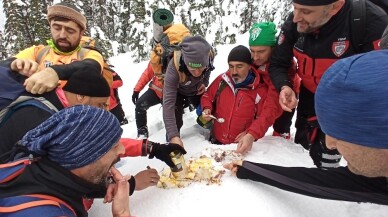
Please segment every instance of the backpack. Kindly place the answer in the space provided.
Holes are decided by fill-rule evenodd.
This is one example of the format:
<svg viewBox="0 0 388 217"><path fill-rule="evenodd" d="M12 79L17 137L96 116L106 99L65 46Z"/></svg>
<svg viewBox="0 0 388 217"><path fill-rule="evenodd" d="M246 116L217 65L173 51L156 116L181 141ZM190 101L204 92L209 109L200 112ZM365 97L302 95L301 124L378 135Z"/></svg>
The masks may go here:
<svg viewBox="0 0 388 217"><path fill-rule="evenodd" d="M88 52L91 50L94 50L100 53L103 57L102 52L95 47L96 41L96 40L88 36L82 36L80 43L81 44L81 48L78 52L77 57L78 60L83 60ZM113 70L108 62L106 58L104 58L104 63L103 67L102 72L103 77L106 79L110 87L112 86L113 81L113 77L112 72ZM50 46L46 46L41 50L39 51L37 55L36 62L39 64L48 53L50 51L51 47Z"/></svg>
<svg viewBox="0 0 388 217"><path fill-rule="evenodd" d="M53 114L58 111L56 107L49 102L49 101L42 97L28 96L22 96L23 93L27 93L23 84L22 79L26 78L23 76L17 76L18 74L5 67L0 67L0 128L10 116L11 117L14 112L23 107L28 106L34 106L45 110Z"/></svg>
<svg viewBox="0 0 388 217"><path fill-rule="evenodd" d="M178 51L181 49L178 45L184 38L191 35L191 34L188 28L182 24L174 24L163 32L160 42L154 44L151 52L150 61L151 66L155 76L157 77L159 81L163 84L164 79L164 75L166 71L169 61L174 57L174 51Z"/></svg>
<svg viewBox="0 0 388 217"><path fill-rule="evenodd" d="M25 195L15 196L4 198L0 198L0 216L20 217L29 216L41 216L43 213L48 216L64 216L75 217L77 216L74 210L65 202L55 197L47 195L37 194L31 194L29 195ZM4 164L0 164L0 184L4 184L14 179L20 175L25 169L28 165L33 163L37 161L37 159L24 158L16 161Z"/></svg>
<svg viewBox="0 0 388 217"><path fill-rule="evenodd" d="M351 36L350 41L357 53L361 53L361 47L363 44L363 40L365 36L366 32L366 6L367 2L366 1L370 2L374 8L374 10L378 10L383 11L387 14L388 14L388 0L352 0L351 17L351 21L350 19L351 25Z"/></svg>

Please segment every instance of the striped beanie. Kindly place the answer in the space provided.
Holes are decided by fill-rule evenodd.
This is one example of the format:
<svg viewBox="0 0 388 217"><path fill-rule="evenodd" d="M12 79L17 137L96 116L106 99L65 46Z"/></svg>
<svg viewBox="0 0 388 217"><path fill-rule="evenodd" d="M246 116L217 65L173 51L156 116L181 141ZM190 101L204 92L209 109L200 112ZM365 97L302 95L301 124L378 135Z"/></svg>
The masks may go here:
<svg viewBox="0 0 388 217"><path fill-rule="evenodd" d="M330 67L324 74L318 86L315 96L315 108L319 123L323 132L328 135L337 139L356 144L375 148L388 149L388 112L387 114L388 101L386 95L388 92L388 64L383 64L388 58L388 50L379 50L353 56L339 60Z"/></svg>
<svg viewBox="0 0 388 217"><path fill-rule="evenodd" d="M79 168L95 162L110 150L119 140L123 132L117 119L113 114L102 109L86 105L78 105L72 107L66 108L56 113L37 127L29 131L22 139L19 143L23 145L33 154L46 157L50 160L69 170Z"/></svg>

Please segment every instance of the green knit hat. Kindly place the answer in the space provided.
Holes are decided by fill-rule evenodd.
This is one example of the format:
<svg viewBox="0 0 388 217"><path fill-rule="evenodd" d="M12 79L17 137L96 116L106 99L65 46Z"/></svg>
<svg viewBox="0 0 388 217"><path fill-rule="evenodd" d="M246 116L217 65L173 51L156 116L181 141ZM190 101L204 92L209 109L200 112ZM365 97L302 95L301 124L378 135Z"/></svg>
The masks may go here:
<svg viewBox="0 0 388 217"><path fill-rule="evenodd" d="M275 35L277 32L275 24L272 22L264 22L260 23L254 23L252 27L249 31L249 46L275 46L276 42L276 38Z"/></svg>

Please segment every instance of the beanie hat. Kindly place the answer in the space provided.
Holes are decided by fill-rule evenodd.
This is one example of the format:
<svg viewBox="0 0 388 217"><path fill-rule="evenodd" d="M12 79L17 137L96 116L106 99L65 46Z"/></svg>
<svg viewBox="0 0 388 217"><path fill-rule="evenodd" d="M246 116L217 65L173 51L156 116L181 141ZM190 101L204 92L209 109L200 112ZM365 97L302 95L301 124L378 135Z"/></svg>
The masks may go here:
<svg viewBox="0 0 388 217"><path fill-rule="evenodd" d="M338 0L293 0L293 2L301 5L310 6L318 6L327 5L335 2Z"/></svg>
<svg viewBox="0 0 388 217"><path fill-rule="evenodd" d="M210 44L202 37L198 35L196 36L191 36L184 38L180 45L183 59L186 66L193 68L200 68L208 66L209 62L209 55L211 48Z"/></svg>
<svg viewBox="0 0 388 217"><path fill-rule="evenodd" d="M381 50L366 53L339 60L328 69L324 74L318 86L315 96L315 108L319 123L323 132L328 135L337 139L356 144L370 147L388 149L388 114L386 110L388 103L385 93L388 93L388 64L382 64L388 57L388 50Z"/></svg>
<svg viewBox="0 0 388 217"><path fill-rule="evenodd" d="M249 49L246 47L241 45L237 45L239 46L234 47L230 52L228 56L228 62L235 61L243 62L249 64L253 63L252 62L251 54Z"/></svg>
<svg viewBox="0 0 388 217"><path fill-rule="evenodd" d="M101 74L97 73L90 72L86 70L82 70L75 71L71 76L66 84L63 88L63 90L76 94L93 97L110 97L110 88L108 83L104 77Z"/></svg>
<svg viewBox="0 0 388 217"><path fill-rule="evenodd" d="M48 10L47 17L49 21L53 18L56 17L60 17L68 19L75 22L76 23L84 30L86 29L86 25L87 21L86 18L77 7L74 6L67 3L62 2L48 7Z"/></svg>
<svg viewBox="0 0 388 217"><path fill-rule="evenodd" d="M109 112L101 109L86 105L79 105L67 108L56 113L35 128L27 132L20 142L32 153L47 157L50 160L69 170L79 168L92 163L98 160L110 150L119 140L123 131L120 127L120 124L115 116Z"/></svg>
<svg viewBox="0 0 388 217"><path fill-rule="evenodd" d="M264 22L262 23L254 23L252 27L249 31L249 46L275 46L276 42L276 38L275 35L277 31L276 28L275 24L272 22Z"/></svg>
<svg viewBox="0 0 388 217"><path fill-rule="evenodd" d="M388 25L385 29L380 42L380 48L383 49L388 49Z"/></svg>

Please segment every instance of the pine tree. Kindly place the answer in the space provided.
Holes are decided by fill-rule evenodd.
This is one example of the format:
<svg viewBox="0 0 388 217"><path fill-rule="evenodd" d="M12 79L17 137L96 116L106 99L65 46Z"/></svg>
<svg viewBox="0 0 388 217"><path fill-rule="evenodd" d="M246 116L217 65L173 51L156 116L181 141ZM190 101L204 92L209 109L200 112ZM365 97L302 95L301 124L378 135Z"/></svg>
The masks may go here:
<svg viewBox="0 0 388 217"><path fill-rule="evenodd" d="M133 0L130 22L132 25L131 31L129 37L130 51L132 52L132 56L135 60L135 62L143 61L148 59L150 47L148 43L149 39L145 30L147 28L149 28L150 24L146 22L145 18L146 14L145 4L147 4L142 0Z"/></svg>

